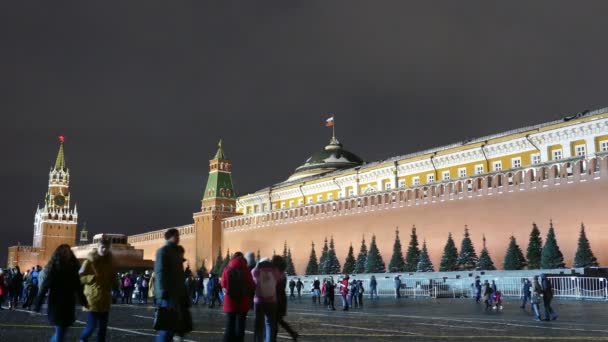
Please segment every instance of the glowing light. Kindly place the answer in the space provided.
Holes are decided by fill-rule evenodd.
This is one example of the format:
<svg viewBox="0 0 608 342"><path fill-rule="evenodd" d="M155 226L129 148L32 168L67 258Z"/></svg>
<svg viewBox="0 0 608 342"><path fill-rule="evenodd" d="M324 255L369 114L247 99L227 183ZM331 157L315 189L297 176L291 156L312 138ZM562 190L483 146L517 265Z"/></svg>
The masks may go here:
<svg viewBox="0 0 608 342"><path fill-rule="evenodd" d="M63 135L59 135L61 136L58 136L59 141L62 143L65 141L65 137Z"/></svg>

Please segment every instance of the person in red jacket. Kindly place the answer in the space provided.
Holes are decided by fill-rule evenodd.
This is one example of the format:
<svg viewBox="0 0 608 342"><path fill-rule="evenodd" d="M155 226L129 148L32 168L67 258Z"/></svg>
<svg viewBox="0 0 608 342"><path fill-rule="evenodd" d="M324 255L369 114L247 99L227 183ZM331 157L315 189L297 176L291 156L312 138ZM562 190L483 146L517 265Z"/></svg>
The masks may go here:
<svg viewBox="0 0 608 342"><path fill-rule="evenodd" d="M255 286L252 276L247 265L247 262L241 252L236 252L233 256L228 265L223 271L220 284L224 292L224 298L223 309L226 314L226 326L224 336L224 341L244 341L246 318L247 314L250 309L252 299Z"/></svg>
<svg viewBox="0 0 608 342"><path fill-rule="evenodd" d="M343 311L348 311L349 309L349 303L348 299L349 289L349 276L347 273L339 283L340 288L339 290L342 297L343 309Z"/></svg>

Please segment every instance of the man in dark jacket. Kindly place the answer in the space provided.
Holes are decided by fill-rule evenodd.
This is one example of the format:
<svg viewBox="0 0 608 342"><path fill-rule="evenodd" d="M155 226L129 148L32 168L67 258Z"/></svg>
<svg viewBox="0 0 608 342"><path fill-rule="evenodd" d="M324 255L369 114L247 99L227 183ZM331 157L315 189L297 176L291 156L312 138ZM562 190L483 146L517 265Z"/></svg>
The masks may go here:
<svg viewBox="0 0 608 342"><path fill-rule="evenodd" d="M156 340L160 342L172 341L175 334L178 333L189 332L179 327L191 325L191 317L188 310L189 302L184 282L185 277L183 265L183 249L179 244L179 233L177 229L168 229L165 233L166 244L157 251L154 270L155 274L155 293L157 301L161 309L166 309L175 314L171 316L175 321L171 322L172 330L167 327L159 327L159 334Z"/></svg>
<svg viewBox="0 0 608 342"><path fill-rule="evenodd" d="M299 277L296 283L296 287L298 295L298 298L301 298L301 291L304 286L303 282L302 282Z"/></svg>
<svg viewBox="0 0 608 342"><path fill-rule="evenodd" d="M545 274L541 274L541 280L540 284L542 288L542 293L543 303L545 311L545 321L553 320L557 319L558 315L554 311L551 306L551 304L553 297L553 290L552 285L550 281Z"/></svg>

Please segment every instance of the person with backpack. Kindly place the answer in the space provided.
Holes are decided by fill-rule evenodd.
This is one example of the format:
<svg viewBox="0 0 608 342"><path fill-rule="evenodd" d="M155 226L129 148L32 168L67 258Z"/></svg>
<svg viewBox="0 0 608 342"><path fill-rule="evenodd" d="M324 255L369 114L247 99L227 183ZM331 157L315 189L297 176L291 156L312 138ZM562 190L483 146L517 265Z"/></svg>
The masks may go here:
<svg viewBox="0 0 608 342"><path fill-rule="evenodd" d="M85 311L87 316L85 329L80 336L80 341L86 342L98 328L97 341L100 342L105 341L110 309L112 300L111 295L115 282L116 275L110 250L111 243L109 239L101 238L95 249L88 254L87 258L83 263L79 271L80 280L84 287L84 293L87 299L88 307Z"/></svg>
<svg viewBox="0 0 608 342"><path fill-rule="evenodd" d="M254 306L255 318L254 341L259 342L265 341L264 335L267 331L266 341L271 341L277 329L277 287L279 283L284 277L268 258L262 258L254 269L251 271L255 285ZM269 325L269 329L264 328L267 323Z"/></svg>
<svg viewBox="0 0 608 342"><path fill-rule="evenodd" d="M541 280L540 284L542 289L543 306L545 310L545 321L555 320L559 317L552 308L551 303L554 295L552 285L550 281L545 274L541 274L540 278Z"/></svg>
<svg viewBox="0 0 608 342"><path fill-rule="evenodd" d="M372 275L370 281L370 297L373 301L374 297L374 293L376 297L376 299L380 298L378 297L377 288L377 281L374 275Z"/></svg>
<svg viewBox="0 0 608 342"><path fill-rule="evenodd" d="M234 342L244 341L246 320L247 313L250 309L250 305L255 286L252 275L247 265L247 262L241 252L236 252L233 256L228 265L223 271L221 279L221 286L224 292L224 301L223 310L226 314L226 327L224 333L224 341L236 341Z"/></svg>
<svg viewBox="0 0 608 342"><path fill-rule="evenodd" d="M289 282L290 296L291 299L295 298L295 291L296 283L292 278Z"/></svg>
<svg viewBox="0 0 608 342"><path fill-rule="evenodd" d="M133 285L131 276L127 273L125 273L122 278L122 285L123 293L122 304L131 304L132 302L132 297L131 299L132 293Z"/></svg>

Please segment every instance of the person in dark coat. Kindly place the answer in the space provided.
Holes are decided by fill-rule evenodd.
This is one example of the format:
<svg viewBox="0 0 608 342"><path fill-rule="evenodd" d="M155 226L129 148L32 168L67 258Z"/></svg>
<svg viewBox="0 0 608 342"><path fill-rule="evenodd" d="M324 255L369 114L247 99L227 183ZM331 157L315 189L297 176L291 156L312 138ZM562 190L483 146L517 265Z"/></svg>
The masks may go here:
<svg viewBox="0 0 608 342"><path fill-rule="evenodd" d="M174 335L182 335L192 330L192 319L189 310L190 303L184 282L185 276L183 265L183 257L184 251L183 247L179 246L179 231L173 228L167 230L165 233L166 244L158 250L156 254L154 271L155 277L155 293L158 305L162 309L170 311L174 320L172 323L173 328L159 327L159 333L156 340L158 342L165 342L173 340Z"/></svg>
<svg viewBox="0 0 608 342"><path fill-rule="evenodd" d="M34 303L34 311L39 312L43 301L47 292L49 292L47 313L49 322L55 327L55 333L52 339L55 342L60 342L64 340L67 330L75 321L76 317L75 312L76 302L76 298L80 298L80 303L87 308L87 303L79 277L79 264L69 245L63 243L54 252L46 266L46 276L39 293Z"/></svg>
<svg viewBox="0 0 608 342"><path fill-rule="evenodd" d="M327 300L327 309L330 310L335 311L335 290L336 286L334 282L333 277L330 276L329 278L325 280L325 296Z"/></svg>
<svg viewBox="0 0 608 342"><path fill-rule="evenodd" d="M554 295L552 285L550 281L545 274L541 274L540 279L540 283L542 290L543 305L545 310L545 321L556 320L558 317L557 313L552 309L551 304Z"/></svg>
<svg viewBox="0 0 608 342"><path fill-rule="evenodd" d="M300 335L283 319L287 314L287 297L286 290L287 282L286 277L282 277L277 284L277 324L285 329L295 342ZM276 255L272 257L271 263L284 275L287 265L285 260L282 256ZM266 327L266 334L270 335L271 327L268 321ZM276 341L278 329L275 329L273 339L273 341ZM294 290L290 289L292 293L292 295Z"/></svg>
<svg viewBox="0 0 608 342"><path fill-rule="evenodd" d="M9 296L9 309L13 310L17 308L17 305L22 292L23 292L23 276L20 271L20 269L17 265L16 267L12 269L12 275L8 286Z"/></svg>

